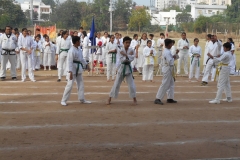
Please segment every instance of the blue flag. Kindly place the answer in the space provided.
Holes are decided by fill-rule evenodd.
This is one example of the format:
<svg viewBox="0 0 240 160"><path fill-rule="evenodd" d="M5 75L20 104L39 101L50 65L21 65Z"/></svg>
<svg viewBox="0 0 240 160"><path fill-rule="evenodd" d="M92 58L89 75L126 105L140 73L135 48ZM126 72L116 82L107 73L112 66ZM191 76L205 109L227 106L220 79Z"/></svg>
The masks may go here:
<svg viewBox="0 0 240 160"><path fill-rule="evenodd" d="M95 31L95 27L94 18L93 16L92 23L90 33L90 37L89 38L91 42L91 46L96 46L96 42ZM97 49L91 49L91 53L94 53L96 50Z"/></svg>

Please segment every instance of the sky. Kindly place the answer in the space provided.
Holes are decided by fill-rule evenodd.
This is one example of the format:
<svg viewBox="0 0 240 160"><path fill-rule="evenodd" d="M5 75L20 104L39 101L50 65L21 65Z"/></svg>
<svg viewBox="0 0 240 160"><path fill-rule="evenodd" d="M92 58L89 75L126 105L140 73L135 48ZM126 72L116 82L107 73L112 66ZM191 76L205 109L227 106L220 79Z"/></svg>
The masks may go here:
<svg viewBox="0 0 240 160"><path fill-rule="evenodd" d="M137 4L138 5L142 5L149 6L150 4L150 0L134 0ZM28 0L15 0L21 3L24 1L30 1ZM64 0L60 0L60 2L62 1ZM85 0L80 0L83 1Z"/></svg>

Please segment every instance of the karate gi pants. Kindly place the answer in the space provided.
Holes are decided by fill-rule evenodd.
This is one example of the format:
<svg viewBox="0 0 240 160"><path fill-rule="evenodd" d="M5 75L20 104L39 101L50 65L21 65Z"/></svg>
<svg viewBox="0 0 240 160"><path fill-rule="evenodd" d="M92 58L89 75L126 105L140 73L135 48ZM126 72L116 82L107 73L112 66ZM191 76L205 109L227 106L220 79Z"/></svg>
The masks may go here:
<svg viewBox="0 0 240 160"><path fill-rule="evenodd" d="M17 77L16 70L16 55L12 55L6 54L8 55L1 55L1 72L0 77L6 77L6 68L8 61L10 62L11 66L11 77Z"/></svg>
<svg viewBox="0 0 240 160"><path fill-rule="evenodd" d="M160 86L156 96L156 98L162 100L164 97L167 92L167 98L170 99L174 99L174 79L172 75L172 70L175 68L172 66L163 66L162 70L163 74L162 82L161 86Z"/></svg>
<svg viewBox="0 0 240 160"><path fill-rule="evenodd" d="M141 73L142 73L143 68L144 64L144 57L142 53L138 53L137 64L138 67L137 68L138 72Z"/></svg>
<svg viewBox="0 0 240 160"><path fill-rule="evenodd" d="M143 68L143 73L142 80L145 80L143 81L148 80L153 80L153 75L154 65L144 65Z"/></svg>
<svg viewBox="0 0 240 160"><path fill-rule="evenodd" d="M229 64L230 70L230 74L234 74L235 76L236 68L236 56L237 55L233 54Z"/></svg>
<svg viewBox="0 0 240 160"><path fill-rule="evenodd" d="M16 68L19 69L20 69L21 65L20 54L19 52L17 55L16 53Z"/></svg>
<svg viewBox="0 0 240 160"><path fill-rule="evenodd" d="M190 79L194 78L193 77L194 69L195 67L195 77L198 81L200 74L200 59L196 57L194 57L192 61L192 57L191 60L190 67L189 78Z"/></svg>
<svg viewBox="0 0 240 160"><path fill-rule="evenodd" d="M183 61L184 64L184 70L185 74L188 74L188 66L189 54L187 53L179 53L179 56L177 68L177 74L180 74L181 72L181 67Z"/></svg>
<svg viewBox="0 0 240 160"><path fill-rule="evenodd" d="M214 65L213 60L211 59L209 59L207 64L206 65L205 71L203 76L202 81L207 82L208 82L208 78L210 73L212 72L211 79L212 80L214 80L215 75L217 66L215 63L215 68ZM212 71L213 66L214 68L213 70Z"/></svg>
<svg viewBox="0 0 240 160"><path fill-rule="evenodd" d="M43 65L44 67L48 66L51 67L52 63L52 53L44 53L44 61Z"/></svg>
<svg viewBox="0 0 240 160"><path fill-rule="evenodd" d="M70 74L68 73L67 72L68 76L67 74L68 78L68 81L64 91L64 93L61 101L63 102L67 102L69 100L71 93L74 82L76 81L78 94L78 99L79 101L83 101L85 100L84 93L84 85L83 81L82 74L78 74L77 78L75 73L74 75L73 73L73 78L74 79L70 80L69 79Z"/></svg>
<svg viewBox="0 0 240 160"><path fill-rule="evenodd" d="M118 72L118 73L115 80L114 84L110 92L109 97L116 98L117 98L119 93L120 87L121 84L124 79L123 75L122 74ZM129 97L131 98L135 98L136 96L136 89L134 81L132 74L129 74L125 76L125 79L128 85L129 91Z"/></svg>
<svg viewBox="0 0 240 160"><path fill-rule="evenodd" d="M28 74L30 79L33 80L34 80L34 74L32 68L32 55L22 51L20 51L21 67L22 71L21 69L22 79L23 80L27 79L26 78L26 68L27 70L26 64L29 64L27 65L28 67Z"/></svg>
<svg viewBox="0 0 240 160"><path fill-rule="evenodd" d="M40 69L40 56L34 56L33 61L33 69Z"/></svg>
<svg viewBox="0 0 240 160"><path fill-rule="evenodd" d="M115 78L116 72L116 64L114 63L112 63L112 57L107 56L107 80L111 79L110 78L110 76L112 76L112 80L116 79Z"/></svg>
<svg viewBox="0 0 240 160"><path fill-rule="evenodd" d="M158 64L161 64L162 58L162 50L160 51L158 51Z"/></svg>
<svg viewBox="0 0 240 160"><path fill-rule="evenodd" d="M61 78L65 69L64 68L64 63L66 63L67 58L66 54L63 53L64 51L59 55L58 66L58 79L62 79Z"/></svg>
<svg viewBox="0 0 240 160"><path fill-rule="evenodd" d="M222 69L220 71L217 87L218 89L216 97L216 100L221 100L222 98L222 92L225 91L226 97L227 98L232 98L231 90L230 81L229 75L230 73L229 66L222 66Z"/></svg>
<svg viewBox="0 0 240 160"><path fill-rule="evenodd" d="M137 58L135 57L133 61L131 63L131 67L134 68L134 67L137 68Z"/></svg>

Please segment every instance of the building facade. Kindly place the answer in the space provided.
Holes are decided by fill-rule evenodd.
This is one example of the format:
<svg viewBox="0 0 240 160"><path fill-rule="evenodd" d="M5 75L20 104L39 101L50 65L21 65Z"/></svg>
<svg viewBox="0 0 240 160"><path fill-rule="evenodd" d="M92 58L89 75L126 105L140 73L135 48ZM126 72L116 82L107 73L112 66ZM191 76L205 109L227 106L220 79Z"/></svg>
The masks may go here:
<svg viewBox="0 0 240 160"><path fill-rule="evenodd" d="M198 0L198 2L196 3L200 4L215 5L231 5L231 0Z"/></svg>

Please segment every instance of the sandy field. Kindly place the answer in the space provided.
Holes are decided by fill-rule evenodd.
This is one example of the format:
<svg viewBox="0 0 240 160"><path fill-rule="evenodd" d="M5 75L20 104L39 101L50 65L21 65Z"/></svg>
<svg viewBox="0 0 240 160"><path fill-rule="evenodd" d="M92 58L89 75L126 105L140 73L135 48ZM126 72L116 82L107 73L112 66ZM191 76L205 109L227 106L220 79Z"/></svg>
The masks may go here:
<svg viewBox="0 0 240 160"><path fill-rule="evenodd" d="M202 87L199 82L188 82L187 77L177 77L175 92L175 98L179 102L176 104L155 105L153 102L161 82L162 76L154 77L155 83L141 81L141 77L136 76L135 81L137 88L137 92L138 106L131 106L132 100L129 98L127 84L123 82L118 99L113 99L113 103L109 106L105 105L110 90L114 82L106 82L106 77L96 76L94 77L84 76L85 91L86 99L92 101L92 104L80 104L77 99L76 87L75 85L70 99L66 107L61 106L60 103L66 82L64 81L57 83L56 71L46 72L41 71L36 73L36 83L28 81L24 83L19 81L14 82L8 79L4 82L0 81L0 160L81 160L91 159L112 160L173 160L196 159L240 159L240 84L240 77L231 77L232 92L234 101L231 103L223 102L218 105L208 104L209 100L215 98L216 92L216 82L210 82L208 86Z"/></svg>

